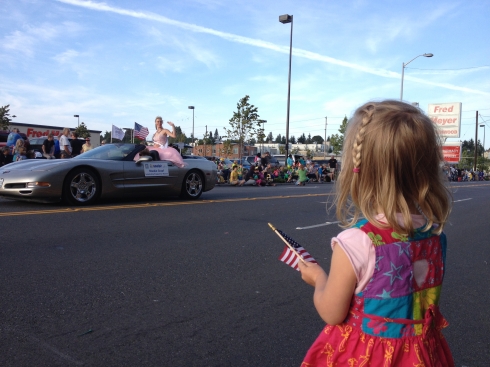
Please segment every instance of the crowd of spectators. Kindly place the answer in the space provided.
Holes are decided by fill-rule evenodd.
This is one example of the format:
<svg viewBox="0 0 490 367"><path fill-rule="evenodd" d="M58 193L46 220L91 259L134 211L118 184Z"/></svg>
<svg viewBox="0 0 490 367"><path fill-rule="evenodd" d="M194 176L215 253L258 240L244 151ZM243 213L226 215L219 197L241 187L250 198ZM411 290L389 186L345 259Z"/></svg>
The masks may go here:
<svg viewBox="0 0 490 367"><path fill-rule="evenodd" d="M74 157L93 148L90 142L90 138L86 138L82 141L76 132L70 133L70 128L64 128L59 137L48 134L41 147L42 152L26 149L26 143L19 133L19 129L14 128L8 136L6 144L1 150L0 159L0 167L13 162L28 159L65 159Z"/></svg>
<svg viewBox="0 0 490 367"><path fill-rule="evenodd" d="M303 186L312 182L319 183L334 182L338 163L334 156L327 162L322 164L302 157L296 159L289 155L285 165L278 164L274 165L270 163L270 153L266 152L263 156L259 152L255 157L253 163L246 169L240 160L230 161L223 158L210 158L217 164L218 174L218 183L236 186L274 186L278 183L289 183ZM232 163L227 165L227 161Z"/></svg>
<svg viewBox="0 0 490 367"><path fill-rule="evenodd" d="M446 165L442 168L449 181L485 181L485 175L483 171L478 169L475 171L472 169L461 168L457 166L452 166Z"/></svg>

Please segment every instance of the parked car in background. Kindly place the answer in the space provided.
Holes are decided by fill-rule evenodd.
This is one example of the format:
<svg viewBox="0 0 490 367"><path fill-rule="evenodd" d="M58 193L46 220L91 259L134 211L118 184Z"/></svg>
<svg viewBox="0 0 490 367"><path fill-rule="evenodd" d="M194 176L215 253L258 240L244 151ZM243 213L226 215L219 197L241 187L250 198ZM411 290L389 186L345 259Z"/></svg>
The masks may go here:
<svg viewBox="0 0 490 367"><path fill-rule="evenodd" d="M47 137L42 137L44 138L31 138L30 141L31 150L37 151L41 153L43 153L42 148L42 146Z"/></svg>
<svg viewBox="0 0 490 367"><path fill-rule="evenodd" d="M270 156L269 159L269 163L274 167L283 165L276 157ZM255 165L255 156L246 156L242 158L246 160L252 165Z"/></svg>
<svg viewBox="0 0 490 367"><path fill-rule="evenodd" d="M8 131L0 131L0 148L6 146L6 141L7 143L8 135L11 133ZM25 133L19 133L25 143L26 150L30 150L31 149L30 142Z"/></svg>

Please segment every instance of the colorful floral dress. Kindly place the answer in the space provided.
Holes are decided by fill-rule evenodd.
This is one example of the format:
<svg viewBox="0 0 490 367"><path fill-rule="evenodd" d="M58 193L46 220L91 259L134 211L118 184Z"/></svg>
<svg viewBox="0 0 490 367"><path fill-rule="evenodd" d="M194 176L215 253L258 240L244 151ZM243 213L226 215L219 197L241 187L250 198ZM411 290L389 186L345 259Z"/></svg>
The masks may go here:
<svg viewBox="0 0 490 367"><path fill-rule="evenodd" d="M355 225L369 236L375 248L376 260L373 276L364 290L354 295L348 316L343 323L335 326L327 325L309 350L301 367L318 366L331 367L335 366L430 367L435 366L446 367L454 366L452 355L441 331L448 324L439 311L438 303L443 279L446 249L446 238L444 234L434 236L430 231L424 232L416 230L413 237L400 235L388 229L380 229L364 220ZM414 279L414 267L427 269L425 279Z"/></svg>

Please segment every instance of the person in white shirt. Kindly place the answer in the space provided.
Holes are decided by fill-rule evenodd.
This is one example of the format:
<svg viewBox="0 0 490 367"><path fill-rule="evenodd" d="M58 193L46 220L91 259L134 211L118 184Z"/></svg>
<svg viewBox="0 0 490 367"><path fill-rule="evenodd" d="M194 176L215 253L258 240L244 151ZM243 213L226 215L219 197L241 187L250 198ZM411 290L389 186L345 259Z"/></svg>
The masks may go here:
<svg viewBox="0 0 490 367"><path fill-rule="evenodd" d="M68 136L70 132L70 128L64 128L62 134L61 134L59 139L60 149L61 158L71 158L72 156L72 149Z"/></svg>

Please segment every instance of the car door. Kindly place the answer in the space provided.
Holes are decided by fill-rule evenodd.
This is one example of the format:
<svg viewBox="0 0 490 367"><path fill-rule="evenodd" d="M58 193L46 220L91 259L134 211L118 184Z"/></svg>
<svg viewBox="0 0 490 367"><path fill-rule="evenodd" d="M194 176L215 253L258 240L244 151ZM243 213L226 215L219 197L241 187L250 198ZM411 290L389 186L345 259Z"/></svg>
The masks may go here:
<svg viewBox="0 0 490 367"><path fill-rule="evenodd" d="M180 189L179 178L179 168L169 161L146 161L138 163L133 161L126 161L124 164L124 180L125 194L132 196L160 195L175 191L177 187Z"/></svg>

